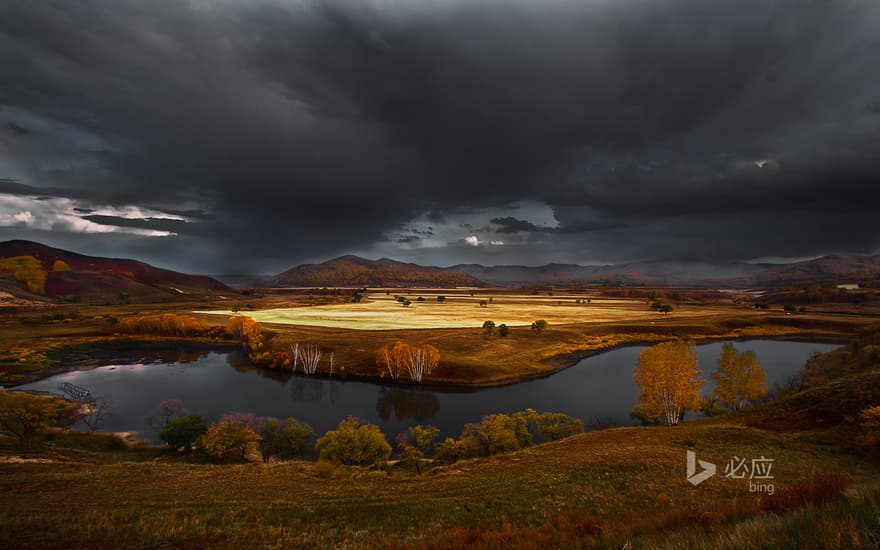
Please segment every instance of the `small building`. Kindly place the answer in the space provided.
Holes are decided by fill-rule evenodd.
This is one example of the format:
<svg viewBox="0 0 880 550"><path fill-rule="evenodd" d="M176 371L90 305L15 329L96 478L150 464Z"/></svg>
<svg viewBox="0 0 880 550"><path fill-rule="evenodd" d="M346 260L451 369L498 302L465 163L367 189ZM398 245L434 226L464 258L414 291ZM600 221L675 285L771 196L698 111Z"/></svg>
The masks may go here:
<svg viewBox="0 0 880 550"><path fill-rule="evenodd" d="M856 283L847 283L845 284L840 284L836 285L837 290L838 289L845 290L858 290L860 289L860 285Z"/></svg>

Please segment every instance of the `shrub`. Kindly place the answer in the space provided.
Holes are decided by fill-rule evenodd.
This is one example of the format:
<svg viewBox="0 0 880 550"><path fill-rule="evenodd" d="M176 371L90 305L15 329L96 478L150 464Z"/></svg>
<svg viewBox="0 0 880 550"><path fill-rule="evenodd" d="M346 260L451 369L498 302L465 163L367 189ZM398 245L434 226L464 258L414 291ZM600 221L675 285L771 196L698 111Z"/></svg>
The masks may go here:
<svg viewBox="0 0 880 550"><path fill-rule="evenodd" d="M334 461L344 464L355 465L384 464L390 456L391 448L378 426L366 424L353 417L348 417L340 422L336 430L329 431L317 441L316 447L319 452L320 459Z"/></svg>
<svg viewBox="0 0 880 550"><path fill-rule="evenodd" d="M548 324L546 320L541 319L535 321L531 324L531 328L536 334L540 334L544 330L547 328Z"/></svg>
<svg viewBox="0 0 880 550"><path fill-rule="evenodd" d="M861 411L859 416L860 424L865 432L864 440L866 447L872 450L876 450L880 449L880 406L872 406Z"/></svg>
<svg viewBox="0 0 880 550"><path fill-rule="evenodd" d="M469 456L485 456L502 452L517 450L532 445L532 437L528 429L527 423L523 417L503 414L493 414L483 418L479 424L466 424L460 438L466 449Z"/></svg>
<svg viewBox="0 0 880 550"><path fill-rule="evenodd" d="M314 470L318 477L325 479L331 479L335 477L338 469L337 465L332 462L324 460L318 460L314 465Z"/></svg>
<svg viewBox="0 0 880 550"><path fill-rule="evenodd" d="M268 418L263 421L261 428L261 436L260 449L264 462L268 462L270 456L276 456L282 459L287 460L304 456L308 452L312 450L315 433L309 425L292 418L286 419L283 423L275 418Z"/></svg>
<svg viewBox="0 0 880 550"><path fill-rule="evenodd" d="M243 350L249 354L249 358L254 362L260 362L264 358L262 354L265 346L265 340L261 325L249 317L245 316L236 315L228 318L226 325L226 332L231 336L240 340ZM267 354L264 359L271 361L271 354ZM248 308L252 309L252 305L248 304Z"/></svg>
<svg viewBox="0 0 880 550"><path fill-rule="evenodd" d="M62 260L55 260L52 267L52 272L59 272L68 271L71 269L68 263Z"/></svg>
<svg viewBox="0 0 880 550"><path fill-rule="evenodd" d="M521 449L533 445L531 444L561 439L584 431L583 421L561 413L539 413L532 408L509 415L505 414L495 414L484 417L479 424L466 424L459 441L467 456L484 456Z"/></svg>
<svg viewBox="0 0 880 550"><path fill-rule="evenodd" d="M80 407L56 397L45 396L14 392L0 392L0 430L7 432L22 440L32 438L45 432L50 428L58 425L59 421L75 414Z"/></svg>
<svg viewBox="0 0 880 550"><path fill-rule="evenodd" d="M522 415L528 424L530 433L535 441L540 442L552 441L564 438L584 432L584 423L579 419L571 417L563 413L556 413L550 412L538 413L532 409L528 409L521 413L515 413L515 415Z"/></svg>
<svg viewBox="0 0 880 550"><path fill-rule="evenodd" d="M202 417L198 415L189 415L182 417L170 420L161 432L160 437L170 448L177 450L182 448L185 453L190 453L195 443L206 433L208 429L206 424Z"/></svg>
<svg viewBox="0 0 880 550"><path fill-rule="evenodd" d="M440 432L439 428L432 426L427 426L417 425L408 429L399 440L400 456L403 463L413 466L420 475L421 471L421 462L428 452L434 440L436 439Z"/></svg>
<svg viewBox="0 0 880 550"><path fill-rule="evenodd" d="M15 279L25 284L30 292L37 294L44 294L47 272L40 260L33 256L15 256L17 257L0 258L0 270L10 272Z"/></svg>
<svg viewBox="0 0 880 550"><path fill-rule="evenodd" d="M444 441L435 445L434 450L435 457L442 462L449 464L455 463L459 459L465 457L467 454L467 450L466 445L462 442L449 437L447 437Z"/></svg>
<svg viewBox="0 0 880 550"><path fill-rule="evenodd" d="M509 327L505 324L503 323L498 326L498 333L500 337L507 337L509 333Z"/></svg>
<svg viewBox="0 0 880 550"><path fill-rule="evenodd" d="M260 437L255 431L243 423L236 422L232 420L222 420L216 424L212 425L198 440L199 447L211 458L218 461L231 458L244 459L247 454L256 450Z"/></svg>
<svg viewBox="0 0 880 550"><path fill-rule="evenodd" d="M126 317L118 323L118 328L121 332L134 333L157 334L173 336L201 336L210 329L207 324L193 316L181 315L168 313L159 315Z"/></svg>

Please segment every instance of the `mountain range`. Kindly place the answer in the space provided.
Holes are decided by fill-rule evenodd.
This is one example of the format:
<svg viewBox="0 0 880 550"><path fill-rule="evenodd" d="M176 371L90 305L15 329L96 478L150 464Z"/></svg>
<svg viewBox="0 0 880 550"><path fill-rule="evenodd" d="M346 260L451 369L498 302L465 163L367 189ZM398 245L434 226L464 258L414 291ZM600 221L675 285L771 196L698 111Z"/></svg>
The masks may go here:
<svg viewBox="0 0 880 550"><path fill-rule="evenodd" d="M425 286L429 287L484 286L510 287L543 285L549 286L597 285L712 287L751 288L774 288L810 284L873 283L880 282L880 256L828 256L811 260L786 264L738 262L718 262L703 260L660 260L612 265L586 266L575 264L550 264L542 266L485 266L478 264L461 264L443 268L398 262L390 259L369 260L353 256L345 256L322 263L301 265L267 280L267 286Z"/></svg>
<svg viewBox="0 0 880 550"><path fill-rule="evenodd" d="M20 240L0 242L0 290L28 298L69 298L95 300L109 300L161 301L189 296L236 292L226 285L210 277L199 275L190 275L155 267L137 260L93 257L51 247L38 243Z"/></svg>
<svg viewBox="0 0 880 550"><path fill-rule="evenodd" d="M880 285L880 256L830 256L786 264L684 260L649 261L615 265L586 266L574 264L550 264L542 266L485 266L477 264L463 264L446 267L432 267L386 259L372 260L348 255L320 263L299 265L274 276L259 278L247 286L278 287L427 287L432 288L600 285L752 288L771 289L819 284L826 286L845 283L872 286ZM232 288L212 277L186 274L159 268L136 260L93 257L22 240L0 242L0 291L31 299L62 298L105 300L109 297L139 301L158 301L190 297L236 293Z"/></svg>
<svg viewBox="0 0 880 550"><path fill-rule="evenodd" d="M404 263L388 259L370 260L348 255L318 264L305 264L293 268L268 279L269 286L279 287L302 286L377 287L423 287L442 288L486 286L485 283L473 276L457 270L423 266L411 263Z"/></svg>

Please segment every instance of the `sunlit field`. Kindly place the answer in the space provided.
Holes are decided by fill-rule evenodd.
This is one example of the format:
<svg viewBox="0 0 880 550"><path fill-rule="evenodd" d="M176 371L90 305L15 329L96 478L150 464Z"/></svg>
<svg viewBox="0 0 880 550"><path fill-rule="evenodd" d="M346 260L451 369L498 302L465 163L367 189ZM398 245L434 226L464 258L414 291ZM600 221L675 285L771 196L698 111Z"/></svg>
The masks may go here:
<svg viewBox="0 0 880 550"><path fill-rule="evenodd" d="M463 293L447 292L440 294L436 291L422 292L398 291L388 294L381 292L369 293L363 302L247 311L247 315L259 322L365 330L389 330L475 327L487 320L512 326L528 326L537 319L544 319L553 326L589 323L605 323L623 320L646 321L660 319L663 315L651 310L645 300L592 298L586 295L567 294L558 296L494 294L485 292ZM683 308L675 311L674 316L693 318L713 315L711 308ZM404 307L394 296L403 296L412 303ZM215 310L198 312L229 315L233 312ZM437 301L438 294L446 297L443 303Z"/></svg>

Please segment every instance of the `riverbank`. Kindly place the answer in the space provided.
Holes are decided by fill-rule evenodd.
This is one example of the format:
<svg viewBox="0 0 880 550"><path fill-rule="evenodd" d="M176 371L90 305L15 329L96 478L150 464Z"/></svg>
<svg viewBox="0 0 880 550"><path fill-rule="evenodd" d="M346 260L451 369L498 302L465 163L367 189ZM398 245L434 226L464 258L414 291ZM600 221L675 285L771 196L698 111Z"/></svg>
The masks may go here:
<svg viewBox="0 0 880 550"><path fill-rule="evenodd" d="M328 357L334 355L334 378L407 386L413 385L463 391L507 385L548 376L572 366L585 357L630 345L647 345L672 339L691 339L701 342L725 340L799 338L822 341L844 339L877 320L872 316L815 312L788 314L777 311L760 311L737 305L691 304L668 315L656 314L650 320L621 318L612 323L590 318L587 306L579 306L586 312L583 323L550 326L539 334L524 326L510 327L506 336L484 332L483 327L391 330L362 330L269 323L262 324L269 352L288 352L291 345L317 344L325 353L315 376L329 376ZM128 317L167 313L191 315L190 303L167 312L158 304L149 306L79 307L52 321L0 314L0 385L14 386L66 371L133 359L125 356L114 357L114 348L162 347L179 352L229 349L238 343L224 338L173 337L144 334L119 334L115 324ZM376 363L378 347L400 341L415 345L431 344L441 352L439 366L419 384L391 380ZM223 330L227 317L208 313L197 317L217 335ZM253 307L276 307L281 305L276 296ZM641 302L627 305L628 309L647 307ZM487 316L498 312L486 309Z"/></svg>

